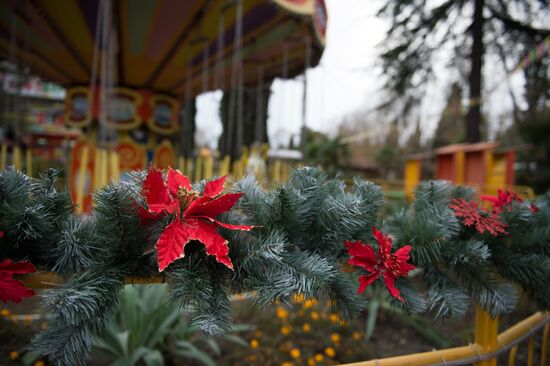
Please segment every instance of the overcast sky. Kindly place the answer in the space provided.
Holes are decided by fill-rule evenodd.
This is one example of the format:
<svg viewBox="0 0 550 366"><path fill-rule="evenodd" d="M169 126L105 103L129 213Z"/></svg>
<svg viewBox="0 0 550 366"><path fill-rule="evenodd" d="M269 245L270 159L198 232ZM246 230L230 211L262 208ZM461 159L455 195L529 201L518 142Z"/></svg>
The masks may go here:
<svg viewBox="0 0 550 366"><path fill-rule="evenodd" d="M306 123L308 127L332 134L336 133L338 124L346 118L357 113L371 110L381 101L383 80L380 69L377 65L378 46L384 39L388 25L386 21L375 16L377 10L381 5L381 0L326 0L329 18L327 34L327 44L319 65L308 71L307 110ZM276 79L272 86L272 94L269 105L268 132L271 144L287 143L292 135L298 135L303 122L302 113L302 101L303 83L301 77L294 80L282 81ZM501 85L486 98L485 112L489 114L491 125L491 131L495 131L509 120L511 101L508 90L508 84L519 94L523 80L520 72L507 80L503 71L491 66L498 63L485 59L486 89L493 89L495 84ZM445 57L451 57L444 55L435 66L435 80L428 88L428 92L418 112L424 138L430 137L433 133L449 92L450 84L458 77L453 71L446 68ZM197 144L214 145L222 131L218 110L221 91L202 95L198 99L197 129ZM370 113L371 123L384 123L377 115Z"/></svg>

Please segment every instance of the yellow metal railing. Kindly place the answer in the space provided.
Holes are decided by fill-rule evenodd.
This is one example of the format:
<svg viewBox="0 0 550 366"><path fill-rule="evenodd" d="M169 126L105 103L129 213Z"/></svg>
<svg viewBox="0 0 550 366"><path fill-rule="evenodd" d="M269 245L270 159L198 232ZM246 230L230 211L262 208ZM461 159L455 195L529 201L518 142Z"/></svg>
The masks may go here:
<svg viewBox="0 0 550 366"><path fill-rule="evenodd" d="M485 366L496 365L497 357L509 351L509 366L515 365L518 344L526 340L528 341L528 353L527 366L533 366L534 354L534 335L542 330L541 357L541 366L545 366L548 358L548 335L550 327L550 314L538 312L509 328L498 335L498 319L492 319L488 313L478 307L476 311L475 336L475 343L465 346L386 358L347 364L339 366L398 366L402 365L413 366L438 365L466 365Z"/></svg>

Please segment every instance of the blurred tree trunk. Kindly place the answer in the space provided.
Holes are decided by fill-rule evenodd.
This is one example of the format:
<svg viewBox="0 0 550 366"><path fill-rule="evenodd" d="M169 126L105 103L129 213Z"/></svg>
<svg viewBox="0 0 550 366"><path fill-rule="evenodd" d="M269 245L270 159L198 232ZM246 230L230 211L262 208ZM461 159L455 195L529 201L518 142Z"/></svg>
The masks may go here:
<svg viewBox="0 0 550 366"><path fill-rule="evenodd" d="M472 34L471 69L469 79L469 108L466 123L466 141L471 142L479 142L481 139L481 100L482 78L482 68L484 51L483 34L484 16L483 18L484 0L474 0L474 11L472 24L470 30Z"/></svg>

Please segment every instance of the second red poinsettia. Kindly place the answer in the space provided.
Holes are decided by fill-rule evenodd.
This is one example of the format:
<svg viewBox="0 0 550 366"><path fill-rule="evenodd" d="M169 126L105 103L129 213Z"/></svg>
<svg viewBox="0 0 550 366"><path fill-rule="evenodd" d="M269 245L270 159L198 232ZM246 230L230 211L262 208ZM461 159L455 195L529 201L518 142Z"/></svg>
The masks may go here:
<svg viewBox="0 0 550 366"><path fill-rule="evenodd" d="M21 302L23 298L32 296L36 293L34 291L26 288L22 282L13 278L14 274L24 274L31 273L36 271L35 267L28 261L14 262L10 259L5 259L0 262L0 300L5 303L9 301L16 303Z"/></svg>
<svg viewBox="0 0 550 366"><path fill-rule="evenodd" d="M147 219L156 218L164 214L174 214L174 219L163 231L156 243L159 271L163 271L170 264L180 258L184 257L186 244L194 240L198 241L205 245L207 254L214 256L217 261L233 270L233 265L228 255L229 251L228 242L217 232L218 226L231 230L251 230L253 226L227 224L216 220L217 216L231 209L244 193L236 193L222 194L224 189L225 177L207 182L202 195L193 189L188 178L176 170L169 168L166 181L163 178L162 171L152 167L148 172L147 176L143 183L143 192L149 209L142 211L142 217Z"/></svg>
<svg viewBox="0 0 550 366"><path fill-rule="evenodd" d="M393 253L391 252L392 248L392 239L389 235L385 235L380 231L373 227L373 234L379 246L377 257L371 246L361 241L346 241L345 244L348 250L349 256L348 264L365 269L369 273L359 277L360 286L357 293L363 293L367 287L382 275L387 288L391 296L403 301L399 289L395 287L395 280L400 277L406 276L409 272L415 268L412 264L408 263L411 249L410 245L403 246Z"/></svg>
<svg viewBox="0 0 550 366"><path fill-rule="evenodd" d="M480 195L481 200L490 202L493 208L493 212L497 213L501 213L506 206L510 211L512 202L523 202L523 199L517 193L498 189L497 196L487 195ZM537 213L539 211L538 207L534 204L530 204L530 208L533 213Z"/></svg>

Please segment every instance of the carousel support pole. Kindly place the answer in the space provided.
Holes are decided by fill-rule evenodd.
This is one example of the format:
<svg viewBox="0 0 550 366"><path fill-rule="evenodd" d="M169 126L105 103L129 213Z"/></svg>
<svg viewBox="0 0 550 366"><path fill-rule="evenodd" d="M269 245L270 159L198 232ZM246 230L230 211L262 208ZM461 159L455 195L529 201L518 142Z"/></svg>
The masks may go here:
<svg viewBox="0 0 550 366"><path fill-rule="evenodd" d="M112 150L110 153L110 167L111 177L115 182L119 182L120 180L120 165L119 156L116 150Z"/></svg>
<svg viewBox="0 0 550 366"><path fill-rule="evenodd" d="M80 167L78 174L78 178L76 190L76 207L77 213L82 213L84 208L83 205L84 197L84 193L86 174L86 169L88 164L89 154L89 150L88 145L83 145L82 152L80 162Z"/></svg>
<svg viewBox="0 0 550 366"><path fill-rule="evenodd" d="M94 174L93 189L97 188L101 186L101 178L100 176L101 172L101 168L100 164L101 160L101 152L99 147L98 146L95 150L94 163Z"/></svg>
<svg viewBox="0 0 550 366"><path fill-rule="evenodd" d="M101 186L105 185L108 181L108 153L106 149L102 148L101 150L100 148L100 158L99 165L100 177L99 182L100 186Z"/></svg>
<svg viewBox="0 0 550 366"><path fill-rule="evenodd" d="M27 176L32 177L33 173L32 164L32 148L30 147L29 146L26 150L25 158L26 162L25 166L26 174Z"/></svg>
<svg viewBox="0 0 550 366"><path fill-rule="evenodd" d="M13 163L14 167L18 170L21 170L22 168L22 158L21 149L19 145L14 145L13 152Z"/></svg>
<svg viewBox="0 0 550 366"><path fill-rule="evenodd" d="M1 170L5 170L6 169L7 161L8 150L8 146L6 142L3 142L0 149L0 168Z"/></svg>

